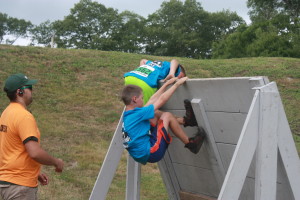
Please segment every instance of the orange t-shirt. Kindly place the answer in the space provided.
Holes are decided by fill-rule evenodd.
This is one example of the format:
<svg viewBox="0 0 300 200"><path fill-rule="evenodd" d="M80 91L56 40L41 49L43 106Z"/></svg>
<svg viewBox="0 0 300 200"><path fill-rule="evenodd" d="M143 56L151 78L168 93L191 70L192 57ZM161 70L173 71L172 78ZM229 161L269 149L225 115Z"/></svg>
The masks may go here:
<svg viewBox="0 0 300 200"><path fill-rule="evenodd" d="M10 182L15 184L20 185L31 187L36 187L38 184L38 176L40 172L41 165L30 157L25 148L23 141L29 137L33 136L37 138L40 143L40 133L37 126L36 122L32 114L25 109L21 104L17 103L10 103L8 107L4 110L0 118L0 180Z"/></svg>

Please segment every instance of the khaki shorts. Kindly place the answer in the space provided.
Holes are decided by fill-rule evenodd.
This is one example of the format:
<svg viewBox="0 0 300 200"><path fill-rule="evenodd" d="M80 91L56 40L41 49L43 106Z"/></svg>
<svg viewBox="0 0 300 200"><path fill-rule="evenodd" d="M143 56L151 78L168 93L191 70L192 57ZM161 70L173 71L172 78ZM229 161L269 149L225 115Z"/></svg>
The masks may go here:
<svg viewBox="0 0 300 200"><path fill-rule="evenodd" d="M33 187L29 187L17 185L4 184L0 184L0 197L2 197L2 199L0 198L2 200L7 200L11 199L18 200L37 200L37 193L38 189L37 187L31 188Z"/></svg>

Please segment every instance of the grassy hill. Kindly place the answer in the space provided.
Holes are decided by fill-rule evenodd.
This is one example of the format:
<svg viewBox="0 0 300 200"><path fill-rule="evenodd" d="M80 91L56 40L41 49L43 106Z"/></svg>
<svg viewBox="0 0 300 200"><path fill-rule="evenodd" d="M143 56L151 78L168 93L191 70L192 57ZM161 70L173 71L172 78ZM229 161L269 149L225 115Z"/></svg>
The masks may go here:
<svg viewBox="0 0 300 200"><path fill-rule="evenodd" d="M34 88L33 93L34 101L30 108L36 119L42 135L42 147L54 156L62 158L65 162L65 171L61 174L56 174L51 166L42 168L50 176L50 185L39 188L39 195L41 200L87 200L91 192L120 116L123 109L123 105L118 97L120 91L123 86L123 73L131 70L138 65L140 59L144 58L151 59L172 60L170 57L159 57L117 52L109 52L90 50L72 50L0 45L0 83L2 91L4 81L12 73L24 73L31 78L40 80ZM269 80L277 83L298 151L300 153L300 114L299 110L300 90L300 59L286 58L252 58L217 60L199 60L184 58L177 58L186 68L189 78L231 77L252 76L268 76ZM156 164L147 164L142 170L141 199L168 199ZM107 199L115 200L124 199L125 193L126 171L126 154L124 153L119 166ZM7 106L8 100L4 92L0 92L0 113Z"/></svg>

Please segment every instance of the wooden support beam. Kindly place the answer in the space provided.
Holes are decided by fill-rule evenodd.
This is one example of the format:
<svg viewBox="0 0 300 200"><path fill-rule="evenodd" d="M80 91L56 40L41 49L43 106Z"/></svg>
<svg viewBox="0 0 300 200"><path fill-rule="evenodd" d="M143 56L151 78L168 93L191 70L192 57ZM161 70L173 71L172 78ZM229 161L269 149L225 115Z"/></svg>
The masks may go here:
<svg viewBox="0 0 300 200"><path fill-rule="evenodd" d="M207 134L207 142L203 144L206 145L208 150L210 161L211 162L215 177L220 191L222 184L225 177L225 169L222 162L219 152L216 145L215 139L212 132L211 127L204 108L203 103L201 99L192 99L191 103L192 103L193 110L199 127L203 127Z"/></svg>
<svg viewBox="0 0 300 200"><path fill-rule="evenodd" d="M140 182L141 170L141 166L139 163L135 162L133 158L128 154L127 163L127 170L126 189L126 200L139 200L140 198Z"/></svg>
<svg viewBox="0 0 300 200"><path fill-rule="evenodd" d="M124 151L122 135L122 131L123 113L120 118L119 122L113 137L109 148L102 165L93 189L91 194L89 200L105 200L108 191L116 171L122 155L123 151Z"/></svg>
<svg viewBox="0 0 300 200"><path fill-rule="evenodd" d="M259 101L258 102L259 93L257 90L254 96L246 119L237 145L232 159L224 181L221 191L218 198L220 200L237 200L239 197L243 186L252 160L257 146L258 140L258 131Z"/></svg>
<svg viewBox="0 0 300 200"><path fill-rule="evenodd" d="M278 104L279 94L274 82L260 88L260 94L259 103L260 107L259 122L258 143L256 151L256 159L255 192L255 200L264 200L266 199L271 200L276 200L277 176L277 156L278 148L277 144L278 142L277 138L278 122Z"/></svg>
<svg viewBox="0 0 300 200"><path fill-rule="evenodd" d="M158 166L163 180L166 187L168 193L169 199L175 200L179 200L180 199L178 193L178 192L180 189L179 182L178 182L176 174L170 158L169 151L168 149L167 152L165 154L163 159L158 162Z"/></svg>

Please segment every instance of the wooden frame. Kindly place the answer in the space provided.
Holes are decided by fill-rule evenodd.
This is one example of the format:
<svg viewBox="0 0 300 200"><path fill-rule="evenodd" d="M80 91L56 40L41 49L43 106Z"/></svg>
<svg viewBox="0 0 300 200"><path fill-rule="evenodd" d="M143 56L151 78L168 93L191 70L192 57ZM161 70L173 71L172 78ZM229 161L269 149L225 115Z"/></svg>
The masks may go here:
<svg viewBox="0 0 300 200"><path fill-rule="evenodd" d="M271 199L276 199L277 176L278 156L278 151L283 162L288 181L287 185L291 187L292 196L295 200L300 198L300 190L296 187L300 185L300 164L298 155L280 98L276 84L274 82L256 89L256 93L251 106L250 111L244 126L242 133L235 151L222 188L218 198L220 200L231 200L238 199L253 157L256 151L255 198L257 200Z"/></svg>
<svg viewBox="0 0 300 200"><path fill-rule="evenodd" d="M194 155L184 149L178 140L174 139L163 159L158 163L161 175L168 191L169 199L179 200L181 198L179 194L188 193L213 199L225 200L246 199L252 200L277 199L300 199L300 166L299 157L292 136L276 84L274 82L268 83L267 77L243 77L241 78L209 79L188 80L186 85L177 91L163 109L179 115L183 115L182 97L192 99L192 104L198 124L206 130L208 138L198 155ZM123 152L121 128L122 128L122 115L119 123L91 194L90 200L101 200L105 198ZM127 200L139 200L141 166L128 156L126 196ZM197 129L186 127L185 131L190 135ZM200 178L206 177L204 183ZM217 96L223 101L217 101ZM225 122L230 125L223 126Z"/></svg>

